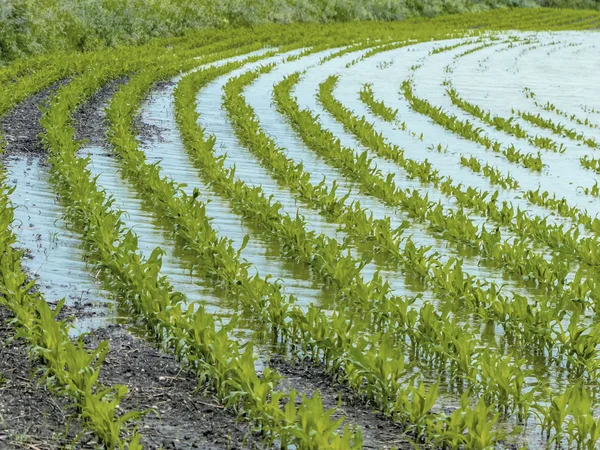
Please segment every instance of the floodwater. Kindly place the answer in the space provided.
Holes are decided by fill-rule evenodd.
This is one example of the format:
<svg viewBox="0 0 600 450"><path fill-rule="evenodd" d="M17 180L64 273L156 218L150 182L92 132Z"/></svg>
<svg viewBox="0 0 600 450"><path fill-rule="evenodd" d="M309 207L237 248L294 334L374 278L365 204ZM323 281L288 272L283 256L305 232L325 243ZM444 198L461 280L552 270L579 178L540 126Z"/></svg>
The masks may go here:
<svg viewBox="0 0 600 450"><path fill-rule="evenodd" d="M88 332L102 327L116 319L117 313L113 307L111 297L102 287L102 283L92 276L84 260L84 252L80 247L81 243L76 233L68 229L63 219L64 211L53 191L49 178L49 168L37 155L24 158L18 157L7 158L5 162L8 183L15 188L9 198L15 207L13 230L17 237L17 245L27 252L22 262L28 273L36 279L37 286L47 301L52 302L65 298L67 306L86 311L72 323L71 335Z"/></svg>
<svg viewBox="0 0 600 450"><path fill-rule="evenodd" d="M341 241L347 236L289 190L278 185L267 169L241 144L223 107L223 88L229 79L272 61L277 66L244 89L243 96L255 112L263 129L292 160L303 163L314 182L338 183L340 197L348 192L377 218L390 217L394 227L408 219L406 215L359 191L361 187L324 161L305 145L273 104L273 86L289 75L300 71L303 75L293 91L301 108L310 109L344 146L360 154L366 151L383 174L393 173L396 184L403 189L416 189L451 212L458 206L433 187L408 178L402 169L365 148L315 98L320 85L332 74L340 77L333 96L359 116L365 116L388 141L403 148L406 157L418 161L428 160L442 175L452 177L455 182L493 192L497 190L487 179L460 165L460 156L474 156L519 180L520 189L500 190L499 202L508 201L531 216L549 216L549 223L573 223L523 199L525 190L540 188L595 216L600 212L600 199L583 195L580 186L592 187L598 176L578 165L580 156L598 157L598 150L532 125L521 119L514 120L530 134L551 138L566 147L564 155L542 150L543 173L534 173L440 127L429 118L413 110L400 91L401 82L411 79L415 95L464 121L469 120L491 138L529 153L539 151L526 141L501 132L453 105L445 89L451 84L462 98L500 117L514 117L513 109L536 113L600 141L600 113L600 86L596 79L600 71L599 34L579 32L556 33L503 33L488 37L432 41L386 51L361 60L368 49L351 52L327 61L322 58L340 49L316 53L289 62L285 59L294 52L254 62L211 82L198 93L199 125L217 138L217 155L226 155L225 167L236 167L236 176L249 186L260 186L264 193L281 203L283 214L304 216L307 229ZM86 303L97 313L75 325L83 332L115 319L110 298L86 267L78 239L62 222L63 212L48 181L48 169L35 158L7 160L10 182L17 188L10 198L17 207L15 229L21 246L28 250L27 269L37 277L40 288L50 301L66 295L68 304ZM305 265L283 258L277 240L252 226L232 211L227 199L215 194L191 162L179 136L174 118L173 91L179 76L172 83L154 91L142 106L139 120L157 130L156 136L141 143L149 163L158 163L162 174L184 185L186 193L198 188L215 229L239 249L247 235L250 239L241 254L261 276L271 275L280 281L286 294L296 297L300 306L318 304L328 310L336 308L331 295ZM189 273L186 257L148 205L121 175L118 160L103 147L86 147L79 153L90 156L90 168L100 187L115 198L115 207L127 212L122 221L138 234L140 251L147 256L157 246L164 250L162 273L190 302L206 304L208 310L226 319L234 311L230 304L204 280ZM483 281L491 281L504 286L503 293L539 298L542 292L510 277L505 269L485 266L477 255L469 254L433 234L424 226L411 220L408 232L417 244L431 247L443 263L454 256L463 259L463 270ZM420 294L440 307L433 292L416 288L404 275L379 262L371 262L362 272L367 281L379 270L397 294L412 296ZM359 98L359 91L366 82L371 83L375 98L398 110L399 121L408 124L406 131L373 115ZM554 393L564 389L566 368L549 368L531 355L526 355L528 368L534 369L537 376L526 379L528 388L543 380ZM491 331L476 320L471 322L480 345L499 350L503 333L501 327L493 324ZM591 122L584 126L538 106L551 102L560 110ZM540 444L533 421L528 434L520 440ZM479 226L486 224L486 217L472 215L472 222ZM511 242L515 237L509 230L501 229L504 241ZM251 339L252 330L240 330L240 339ZM551 251L540 245L535 249L548 258ZM456 404L456 396L448 395L442 403ZM428 149L440 145L448 150L440 153ZM535 92L535 99L525 93Z"/></svg>

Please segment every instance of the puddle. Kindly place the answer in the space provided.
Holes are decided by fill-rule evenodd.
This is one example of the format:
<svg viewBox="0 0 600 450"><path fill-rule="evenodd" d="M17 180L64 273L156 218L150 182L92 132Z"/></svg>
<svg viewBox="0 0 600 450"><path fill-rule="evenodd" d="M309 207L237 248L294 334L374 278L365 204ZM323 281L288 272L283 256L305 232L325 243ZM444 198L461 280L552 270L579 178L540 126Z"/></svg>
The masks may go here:
<svg viewBox="0 0 600 450"><path fill-rule="evenodd" d="M65 297L67 307L76 308L78 317L73 323L71 332L72 336L91 331L115 322L117 314L109 293L103 290L101 282L94 279L84 261L84 252L80 247L81 243L77 234L69 230L63 220L64 210L59 204L49 181L49 168L36 156L6 158L7 184L16 187L10 198L15 208L13 229L17 237L17 245L27 251L22 263L29 274L36 278L38 287L48 302L55 302Z"/></svg>

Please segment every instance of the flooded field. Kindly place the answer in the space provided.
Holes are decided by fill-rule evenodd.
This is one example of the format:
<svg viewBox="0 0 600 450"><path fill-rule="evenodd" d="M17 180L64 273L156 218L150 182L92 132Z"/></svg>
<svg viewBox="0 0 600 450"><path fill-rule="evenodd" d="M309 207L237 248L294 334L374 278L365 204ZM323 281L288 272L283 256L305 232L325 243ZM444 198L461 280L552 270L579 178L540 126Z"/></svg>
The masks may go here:
<svg viewBox="0 0 600 450"><path fill-rule="evenodd" d="M23 268L50 305L65 297L68 314L74 315L71 338L119 323L157 340L203 381L218 401L252 408L280 407L270 369L284 371L282 390L301 411L311 400L288 393L293 388L311 396L320 377L344 385L357 409L348 408L348 422L364 428L365 448L393 448L393 443L440 448L597 448L600 400L596 379L600 372L600 240L599 152L600 148L600 33L585 31L470 32L426 38L386 38L356 41L348 45L242 48L238 54L206 53L197 64L191 55L174 57L169 70L130 75L98 104L100 138L71 149L52 136L52 105L42 120L48 154L9 152L4 161L17 248L24 250ZM354 428L326 441L340 447L304 447L288 436L291 448L346 448L363 440ZM308 381L285 364L297 359L320 372ZM372 431L362 409L383 412L384 431ZM323 387L326 406L335 407L335 389ZM283 426L260 419L256 422L282 432Z"/></svg>

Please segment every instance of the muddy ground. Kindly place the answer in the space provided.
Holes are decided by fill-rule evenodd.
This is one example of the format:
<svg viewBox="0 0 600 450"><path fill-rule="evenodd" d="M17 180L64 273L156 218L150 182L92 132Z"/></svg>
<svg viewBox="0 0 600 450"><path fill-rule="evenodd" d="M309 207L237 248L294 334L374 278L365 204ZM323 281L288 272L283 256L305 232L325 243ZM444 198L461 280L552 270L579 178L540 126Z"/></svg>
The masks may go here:
<svg viewBox="0 0 600 450"><path fill-rule="evenodd" d="M6 324L13 317L8 308L0 307L0 449L53 449L69 447L74 445L78 448L93 448L94 437L88 432L78 436L82 431L77 420L72 420L73 409L66 398L51 393L34 374L42 367L30 363L27 351L22 342L14 340L15 329Z"/></svg>
<svg viewBox="0 0 600 450"><path fill-rule="evenodd" d="M234 415L219 405L211 395L198 390L195 378L182 371L174 357L166 354L131 331L128 324L115 324L89 334L85 339L87 345L94 348L101 339L110 342L110 349L101 371L100 381L105 385L122 384L129 388L130 393L121 403L124 412L133 410L150 411L138 421L145 448L182 449L225 449L264 448L259 436L253 435L247 423L238 421ZM29 363L26 351L20 343L10 340L15 331L4 323L10 316L6 309L0 309L0 372L6 379L0 386L0 448L18 448L47 449L60 448L74 441L81 430L65 400L52 394L29 376L37 368ZM413 448L402 436L402 429L388 419L377 414L345 388L334 384L321 368L305 363L293 363L276 356L270 364L284 376L280 389L293 389L310 395L319 389L326 407L335 407L341 397L341 406L336 416L346 416L348 423L362 426L366 448ZM6 134L7 145L6 154L12 157L25 157L29 154L44 152L39 140L39 108L58 87L58 83L27 100L0 121L0 128ZM96 95L75 115L76 137L97 145L106 145L103 107L126 78L109 84ZM136 125L139 129L142 142L149 145L153 139L160 139L160 129L137 120ZM64 310L62 317L85 318L91 303L82 302ZM92 448L96 444L92 434L82 432L75 448Z"/></svg>

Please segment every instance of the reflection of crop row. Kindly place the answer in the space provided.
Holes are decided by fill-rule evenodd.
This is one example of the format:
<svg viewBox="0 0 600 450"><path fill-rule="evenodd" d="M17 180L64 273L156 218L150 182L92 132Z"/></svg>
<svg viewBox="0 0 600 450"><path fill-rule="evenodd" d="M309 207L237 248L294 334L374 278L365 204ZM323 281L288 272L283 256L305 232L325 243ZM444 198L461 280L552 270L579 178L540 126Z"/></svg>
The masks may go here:
<svg viewBox="0 0 600 450"><path fill-rule="evenodd" d="M563 257L570 254L586 264L592 266L600 265L600 246L594 238L582 238L578 240L579 234L576 228L565 230L563 225L548 225L546 218L531 217L525 212L514 208L505 201L500 209L494 201L498 194L492 195L488 192L475 189L469 187L464 191L457 187L448 191L447 187L453 187L447 183L440 184L440 188L448 194L452 194L459 204L473 209L477 212L485 214L489 218L500 225L508 226L510 230L525 238L538 241L558 251ZM586 228L595 232L600 229L600 220L580 212L577 217L577 222L585 224ZM556 209L564 202L558 199L556 203L550 200L543 202L543 206L550 207Z"/></svg>
<svg viewBox="0 0 600 450"><path fill-rule="evenodd" d="M543 163L540 154L534 155L527 153L523 154L512 145L504 148L500 142L492 139L482 133L481 129L476 128L474 124L468 121L461 121L454 115L450 115L445 112L439 107L435 107L426 100L416 97L413 92L411 82L407 80L402 83L402 87L401 91L411 106L415 111L428 116L435 122L450 131L482 145L488 150L504 155L507 160L514 163L519 163L524 167L537 172L542 171Z"/></svg>
<svg viewBox="0 0 600 450"><path fill-rule="evenodd" d="M489 125L493 126L496 130L501 131L521 139L526 139L532 145L538 148L555 152L562 153L567 149L563 144L558 144L551 139L540 136L530 136L520 125L513 122L513 118L506 119L499 116L493 116L490 111L486 111L481 108L462 99L454 88L450 87L446 90L452 102L452 103L469 114L478 118Z"/></svg>
<svg viewBox="0 0 600 450"><path fill-rule="evenodd" d="M508 320L507 335L512 335L511 330L522 336L521 331L527 324L531 324L531 335L518 344L527 347L534 342L542 343L537 350L544 354L546 347L551 354L555 339L555 332L558 333L560 329L559 319L564 316L567 310L563 307L570 304L564 302L559 306L553 305L550 309L550 303L542 303L538 314L534 314L537 307L533 308L524 297L515 296L514 300L507 304L500 302L493 303L490 308L481 308L476 311L492 311L505 327ZM290 120L301 136L309 146L315 149L320 145L329 149L338 146L337 140L329 141L323 139L327 133L320 130L315 118L311 117L310 121L314 126L307 125L309 121L310 111L300 111L295 104L285 104L288 100L290 88L289 81L285 80L288 85L282 89L280 84L275 87L275 95L277 104ZM595 374L598 370L598 365L594 356L588 358L589 354L583 354L573 357L567 347L556 348L561 356L558 358L565 358L573 362L573 366L577 365L577 369L574 369L574 374L580 373ZM528 401L520 396L511 388L512 394L508 394L509 398L518 398L521 405L527 410ZM517 374L511 369L502 369L498 366L493 369L494 373L512 373L511 377ZM339 156L328 158L323 152L322 156L333 164L340 160ZM577 339L577 335L573 335L573 339L567 338L569 345L574 345ZM477 359L479 365L485 367L492 367L481 361L486 358ZM544 417L552 412L540 409L541 413ZM299 119L298 112L305 114L306 118ZM515 319L520 311L521 321ZM421 308L421 312L425 312L428 308ZM561 311L562 307L562 315L557 315L557 311ZM503 311L502 306L507 306L507 310ZM580 330L588 330L585 325ZM588 410L587 414L591 417L592 413ZM510 379L516 381L519 377ZM439 345L443 345L443 338ZM473 342L467 339L466 343ZM506 392L501 390L495 393ZM481 314L485 317L490 315ZM597 354L592 352L593 356Z"/></svg>
<svg viewBox="0 0 600 450"><path fill-rule="evenodd" d="M181 294L175 292L165 278L160 275L160 251L156 249L148 260L143 260L137 253L137 240L131 232L124 230L118 214L110 209L112 203L96 186L85 166L88 161L76 158L74 150L78 144L72 140L73 130L66 125L69 112L84 98L117 73L127 69L118 66L114 69L93 66L94 72L73 81L68 89L62 89L45 116L46 141L51 149L55 180L65 200L70 204L69 217L83 234L89 249L88 255L112 288L121 293L129 308L139 317L143 317L151 333L167 347L172 349L189 368L198 374L199 380L214 388L220 400L256 424L266 437L296 444L300 448L308 448L311 442L321 442L324 448L348 448L353 433L348 432L345 438L317 431L317 427L330 423L329 427L340 423L330 421L328 412L319 411L319 396L303 401L299 408L295 405L293 392L289 397L288 407L282 409L280 403L286 395L273 392L278 376L267 370L260 379L255 371L252 345L242 346L228 336L236 321L222 327L201 307L197 309L185 306ZM198 51L181 52L179 60L170 53L159 59L149 58L142 67L155 67L149 61L155 61L157 69L144 71L132 81L132 94L141 82L147 82L151 74L159 77L202 62L191 59ZM128 89L124 88L112 103L113 143L126 144L124 132L128 117L115 115L123 111L118 108L131 109L131 97L127 96ZM194 209L194 199L183 198L180 209ZM140 166L140 170L152 172L152 166ZM205 219L196 225L200 229L209 222ZM143 181L151 185L154 180L147 176ZM199 233L195 238L207 237ZM303 446L302 439L309 441Z"/></svg>

